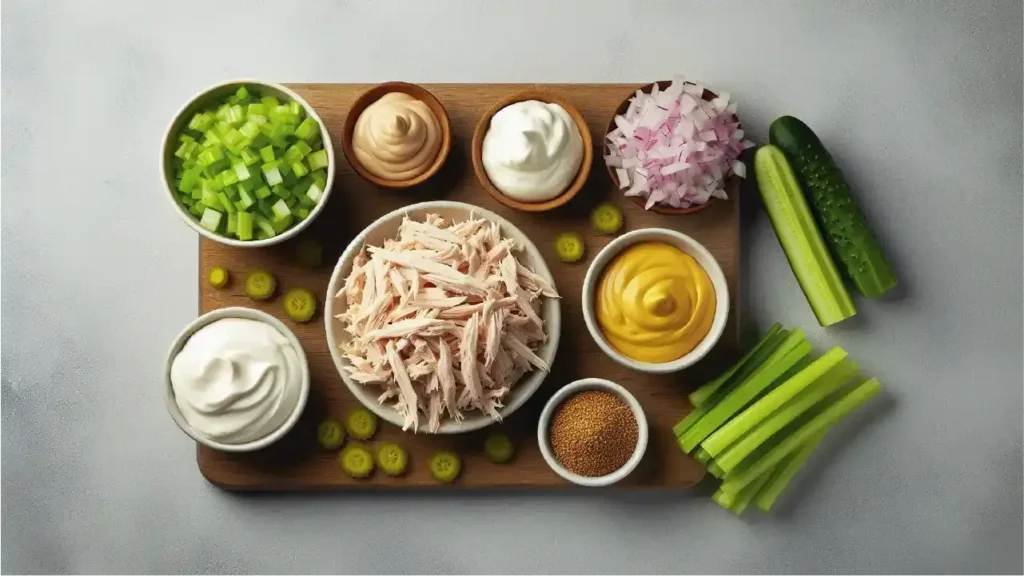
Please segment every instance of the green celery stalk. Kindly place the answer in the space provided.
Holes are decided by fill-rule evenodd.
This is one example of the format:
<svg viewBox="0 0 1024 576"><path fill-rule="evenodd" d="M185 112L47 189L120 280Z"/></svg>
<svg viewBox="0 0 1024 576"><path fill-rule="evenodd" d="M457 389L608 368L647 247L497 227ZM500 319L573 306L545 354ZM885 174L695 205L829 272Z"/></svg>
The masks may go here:
<svg viewBox="0 0 1024 576"><path fill-rule="evenodd" d="M673 431L677 439L681 436L694 425L708 412L704 407L695 407L678 423L674 426Z"/></svg>
<svg viewBox="0 0 1024 576"><path fill-rule="evenodd" d="M700 387L689 395L689 400L693 406L698 407L702 405L717 390L724 384L760 350L764 347L767 343L782 327L780 323L775 323L754 347L749 350L746 354L729 369L710 382ZM312 167L312 158L309 163Z"/></svg>
<svg viewBox="0 0 1024 576"><path fill-rule="evenodd" d="M728 473L734 470L751 454L781 430L840 389L860 372L859 366L851 359L846 358L815 379L806 390L784 404L758 423L744 436L720 453L715 453L715 457L720 467Z"/></svg>
<svg viewBox="0 0 1024 576"><path fill-rule="evenodd" d="M847 393L833 402L812 419L805 423L765 453L757 461L730 474L720 488L723 492L737 493L760 476L772 469L791 453L797 450L821 432L829 429L844 417L861 406L868 400L878 394L881 389L879 381L875 378L861 382Z"/></svg>
<svg viewBox="0 0 1024 576"><path fill-rule="evenodd" d="M772 474L769 472L759 477L748 486L738 493L728 493L719 489L711 496L718 504L737 515L741 515L754 499L763 486L769 481Z"/></svg>
<svg viewBox="0 0 1024 576"><path fill-rule="evenodd" d="M251 240L253 236L253 218L251 213L242 211L244 212L238 212L236 225L237 231L237 235L240 240Z"/></svg>
<svg viewBox="0 0 1024 576"><path fill-rule="evenodd" d="M769 512L778 497L784 490L796 474L809 458L824 437L827 432L819 432L798 449L785 458L776 468L770 479L758 492L753 501L756 507L765 512Z"/></svg>
<svg viewBox="0 0 1024 576"><path fill-rule="evenodd" d="M762 421L769 417L788 401L816 381L845 358L848 354L839 347L834 347L795 375L788 379L723 425L702 442L701 447L715 457Z"/></svg>
<svg viewBox="0 0 1024 576"><path fill-rule="evenodd" d="M748 378L739 384L720 402L709 410L707 415L685 433L682 438L684 450L688 453L698 446L703 440L721 426L736 413L741 410L774 382L778 377L811 351L811 345L804 338L804 334L799 328L790 333L776 351Z"/></svg>

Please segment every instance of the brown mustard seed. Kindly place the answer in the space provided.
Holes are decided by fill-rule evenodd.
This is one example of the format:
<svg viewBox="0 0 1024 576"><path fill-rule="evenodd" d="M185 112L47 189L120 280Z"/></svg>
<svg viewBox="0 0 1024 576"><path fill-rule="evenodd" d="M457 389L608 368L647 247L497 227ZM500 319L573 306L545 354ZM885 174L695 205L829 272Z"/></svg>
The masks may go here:
<svg viewBox="0 0 1024 576"><path fill-rule="evenodd" d="M554 414L549 432L551 446L556 460L569 471L582 476L595 477L607 475L621 468L631 457L638 443L638 424L630 407L617 395L603 391L588 390L574 394L562 403Z"/></svg>

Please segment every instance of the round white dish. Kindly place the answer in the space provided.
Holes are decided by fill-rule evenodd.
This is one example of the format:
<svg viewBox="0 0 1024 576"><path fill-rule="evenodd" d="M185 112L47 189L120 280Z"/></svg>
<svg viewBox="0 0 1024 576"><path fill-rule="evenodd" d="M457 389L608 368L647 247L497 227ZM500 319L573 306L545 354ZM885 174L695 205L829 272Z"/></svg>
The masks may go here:
<svg viewBox="0 0 1024 576"><path fill-rule="evenodd" d="M632 231L617 238L604 247L592 261L585 276L582 294L582 307L587 328L592 338L607 355L621 365L645 373L659 374L675 372L691 366L700 360L716 345L724 331L730 308L728 287L725 276L716 260L704 246L689 236L673 230L658 228L650 228ZM712 325L707 335L691 352L671 362L659 363L642 362L631 359L619 352L605 339L597 322L595 309L595 291L605 268L617 255L630 246L642 242L661 242L671 245L692 256L707 273L715 290L716 306Z"/></svg>
<svg viewBox="0 0 1024 576"><path fill-rule="evenodd" d="M297 235L304 229L322 212L330 197L334 182L336 165L335 153L329 133L323 121L309 103L291 89L276 83L247 79L242 79L220 83L203 90L189 100L175 115L164 134L161 149L161 172L166 196L181 219L200 235L219 243L236 247L253 248L279 244ZM323 195L308 217L282 233L268 239L244 241L225 237L207 230L179 203L173 180L174 169L173 165L174 153L178 145L177 137L183 127L187 126L193 115L211 101L230 95L243 85L258 87L264 95L272 95L284 101L298 101L308 116L316 121L319 127L324 149L328 155L327 178Z"/></svg>
<svg viewBox="0 0 1024 576"><path fill-rule="evenodd" d="M397 237L399 224L405 216L421 220L430 212L457 222L467 220L472 215L498 223L503 236L514 239L521 247L518 256L523 263L555 287L555 282L540 252L525 234L504 218L490 211L464 203L448 201L431 201L411 205L382 216L359 234L346 248L333 271L327 291L324 315L328 347L337 370L348 388L361 403L381 418L398 426L402 425L402 418L393 408L378 403L376 390L352 380L344 369L348 363L338 347L349 340L349 336L336 316L345 310L346 302L336 296L352 269L354 259L366 244L381 245L385 239ZM560 299L545 298L540 312L548 338L536 351L537 355L550 365L554 362L560 337L561 323ZM508 417L527 401L540 386L548 373L535 370L524 375L512 389L505 400L505 406L499 412L503 418ZM494 422L489 416L478 412L467 412L463 421L443 420L437 434L464 433L482 428ZM420 430L426 431L425 419L421 419Z"/></svg>
<svg viewBox="0 0 1024 576"><path fill-rule="evenodd" d="M555 393L545 406L540 417L537 430L537 438L541 453L547 464L560 476L568 481L581 486L592 487L599 487L612 485L627 477L640 463L647 447L649 436L649 430L645 413L636 398L619 384L600 378L585 378L568 384ZM566 469L556 459L551 449L549 430L552 419L557 408L572 395L585 390L597 390L611 393L621 398L631 409L638 425L638 439L636 447L631 457L622 467L608 475L596 477L581 476Z"/></svg>
<svg viewBox="0 0 1024 576"><path fill-rule="evenodd" d="M285 435L295 424L301 415L307 402L310 386L310 378L307 358L300 342L291 330L276 318L264 312L254 309L242 307L229 307L208 312L191 322L175 339L168 354L164 368L164 396L167 409L174 421L182 431L199 443L216 450L228 452L251 452L267 447ZM172 363L192 335L202 328L216 321L225 318L238 318L254 320L268 324L284 335L295 349L300 361L301 375L299 398L294 410L285 422L275 431L257 440L240 444L227 444L212 440L194 429L185 419L176 403L170 376Z"/></svg>

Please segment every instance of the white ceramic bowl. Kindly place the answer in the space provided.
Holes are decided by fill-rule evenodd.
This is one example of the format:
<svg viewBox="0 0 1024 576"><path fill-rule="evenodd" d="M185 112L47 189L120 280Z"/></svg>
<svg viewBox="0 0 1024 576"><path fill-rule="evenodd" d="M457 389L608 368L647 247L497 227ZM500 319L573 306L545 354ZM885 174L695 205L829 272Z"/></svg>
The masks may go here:
<svg viewBox="0 0 1024 576"><path fill-rule="evenodd" d="M327 291L324 315L328 346L338 372L349 389L362 404L381 418L398 426L403 425L403 418L392 407L379 404L377 400L379 393L376 387L363 385L350 378L344 367L349 364L338 347L350 339L341 322L334 317L346 310L345 298L335 298L352 269L354 259L366 244L381 245L385 239L396 237L402 219L406 216L421 220L430 212L457 222L469 219L471 214L497 223L503 236L514 239L521 247L518 256L523 263L555 287L555 282L539 251L526 235L507 220L490 211L464 203L447 201L431 201L412 205L386 214L371 224L354 239L345 250L333 271ZM548 338L537 350L536 354L551 366L554 361L560 337L561 316L559 299L545 298L540 312ZM508 417L527 401L540 386L548 373L535 370L526 374L516 383L505 400L505 406L499 412L503 418ZM479 412L467 412L463 421L443 420L437 433L442 434L462 433L480 429L494 422L490 417ZM420 431L426 431L426 423L421 414Z"/></svg>
<svg viewBox="0 0 1024 576"><path fill-rule="evenodd" d="M161 172L166 196L182 220L202 236L225 245L250 248L263 247L281 243L297 235L319 215L328 201L333 187L336 166L335 153L328 130L316 111L299 95L283 85L257 80L242 79L224 82L205 89L188 101L176 114L164 134L161 150ZM177 200L177 192L173 182L174 169L173 165L174 153L178 146L178 136L182 128L186 127L194 114L212 101L232 94L242 85L258 87L264 95L272 95L283 101L296 101L300 103L308 116L316 121L320 129L324 149L328 154L327 178L322 198L306 219L296 224L291 228L269 239L245 241L225 237L211 232L199 225L198 219L191 215Z"/></svg>
<svg viewBox="0 0 1024 576"><path fill-rule="evenodd" d="M641 372L658 374L675 372L693 365L706 355L718 342L725 328L730 308L728 287L725 276L716 260L706 248L691 237L673 230L657 228L650 228L632 231L615 239L599 252L590 265L584 279L582 298L582 306L586 325L591 336L603 351L619 364ZM616 350L604 337L596 319L595 304L595 291L605 268L617 255L630 246L642 242L661 242L669 244L692 256L708 274L715 290L716 304L712 325L707 335L691 352L671 362L659 363L640 362L629 358Z"/></svg>
<svg viewBox="0 0 1024 576"><path fill-rule="evenodd" d="M642 459L648 443L649 429L644 411L635 397L619 384L600 378L587 378L575 381L561 388L546 404L540 416L537 432L537 439L543 458L552 469L563 478L577 485L591 487L609 486L623 480L636 468ZM555 412L561 404L574 394L587 390L596 390L608 392L617 395L631 408L638 425L638 439L636 447L631 457L621 468L605 476L593 477L582 476L565 469L556 459L551 449L549 429Z"/></svg>
<svg viewBox="0 0 1024 576"><path fill-rule="evenodd" d="M178 427L197 442L213 449L226 452L250 452L267 447L285 435L295 424L300 417L307 402L310 386L309 370L306 356L299 340L281 321L262 311L243 307L231 307L211 311L201 316L189 324L175 339L170 349L164 368L164 394L167 410ZM286 337L295 349L299 358L302 377L299 398L294 411L278 429L263 438L242 444L227 444L212 440L193 428L185 419L176 403L170 377L172 362L192 335L202 328L216 321L225 318L239 318L259 321L270 325Z"/></svg>

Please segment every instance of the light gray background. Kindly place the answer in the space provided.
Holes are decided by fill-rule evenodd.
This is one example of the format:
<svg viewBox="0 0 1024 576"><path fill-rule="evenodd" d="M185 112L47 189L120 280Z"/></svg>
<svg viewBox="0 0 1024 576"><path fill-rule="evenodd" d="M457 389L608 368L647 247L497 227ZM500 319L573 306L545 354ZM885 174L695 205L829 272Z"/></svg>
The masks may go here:
<svg viewBox="0 0 1024 576"><path fill-rule="evenodd" d="M1022 2L838 2L551 1L481 2L216 2L202 1L38 2L4 1L2 25L3 318L2 381L2 571L341 571L431 572L1022 571ZM233 496L207 485L194 466L194 447L164 413L158 377L168 344L196 312L196 237L167 207L157 176L158 141L173 112L194 92L222 79L251 76L282 81L643 82L682 72L733 93L752 137L763 143L770 119L787 112L803 117L819 132L851 179L904 284L897 296L879 302L858 301L858 319L828 330L818 328L755 196L746 198L744 317L755 330L777 320L804 328L821 346L840 344L883 382L889 395L833 433L776 515L738 520L703 495L561 494Z"/></svg>

